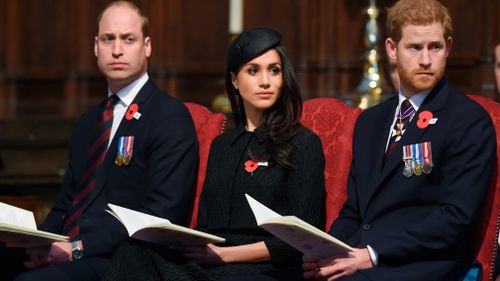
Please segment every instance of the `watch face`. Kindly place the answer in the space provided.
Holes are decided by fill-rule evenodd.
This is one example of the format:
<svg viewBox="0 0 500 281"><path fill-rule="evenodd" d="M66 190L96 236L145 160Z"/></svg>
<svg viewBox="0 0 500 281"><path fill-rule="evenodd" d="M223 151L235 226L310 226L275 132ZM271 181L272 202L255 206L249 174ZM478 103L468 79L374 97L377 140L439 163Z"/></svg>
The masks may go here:
<svg viewBox="0 0 500 281"><path fill-rule="evenodd" d="M82 251L76 241L71 243L72 247L72 251L73 259L76 260L81 259L83 256L83 251Z"/></svg>
<svg viewBox="0 0 500 281"><path fill-rule="evenodd" d="M81 250L77 249L76 249L74 250L73 251L73 256L75 260L81 259L83 256L83 252Z"/></svg>

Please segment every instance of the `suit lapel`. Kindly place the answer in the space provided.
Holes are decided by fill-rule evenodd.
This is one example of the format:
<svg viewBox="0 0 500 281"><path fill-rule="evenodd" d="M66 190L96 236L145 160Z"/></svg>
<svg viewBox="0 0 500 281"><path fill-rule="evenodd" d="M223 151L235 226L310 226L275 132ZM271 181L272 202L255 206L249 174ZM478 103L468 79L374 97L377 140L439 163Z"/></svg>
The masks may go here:
<svg viewBox="0 0 500 281"><path fill-rule="evenodd" d="M398 96L394 96L388 107L382 110L382 118L380 122L376 122L375 126L379 126L381 127L375 131L377 132L374 136L375 147L374 152L373 158L376 162L374 167L376 168L375 173L380 173L384 167L385 161L385 152L387 144L388 136L389 132L391 129L394 117L395 112L398 104Z"/></svg>
<svg viewBox="0 0 500 281"><path fill-rule="evenodd" d="M439 111L445 104L448 94L447 81L443 78L434 88L425 99L419 109L415 114L408 126L407 131L406 131L394 150L387 158L383 167L381 174L375 182L375 191L379 188L384 180L389 176L394 169L403 163L402 161L403 155L402 149L404 145L413 144L418 143L421 136L429 127L421 129L415 124L417 123L419 114L424 111L430 111L434 117L437 117Z"/></svg>
<svg viewBox="0 0 500 281"><path fill-rule="evenodd" d="M398 96L394 96L381 106L383 106L378 114L378 118L375 118L371 124L377 128L373 129L374 133L370 136L372 139L370 147L368 149L370 156L369 158L362 157L368 161L369 161L370 171L370 182L377 182L384 167L385 149L386 148L389 131L392 125L394 114L398 104ZM365 200L361 203L362 208L367 206L373 194L376 190L377 185L371 185L367 187L367 192L366 196L362 196Z"/></svg>
<svg viewBox="0 0 500 281"><path fill-rule="evenodd" d="M127 120L124 115L121 121L119 126L113 138L99 173L96 178L96 184L89 199L89 206L102 190L109 177L111 167L115 166L114 162L117 154L117 148L118 140L120 136L127 136L130 129L134 124L141 121L136 119ZM143 118L146 111L147 112L146 108L147 102L152 95L152 93L155 87L151 80L148 80L139 92L132 103L138 104L139 108L138 113L139 111L142 115Z"/></svg>

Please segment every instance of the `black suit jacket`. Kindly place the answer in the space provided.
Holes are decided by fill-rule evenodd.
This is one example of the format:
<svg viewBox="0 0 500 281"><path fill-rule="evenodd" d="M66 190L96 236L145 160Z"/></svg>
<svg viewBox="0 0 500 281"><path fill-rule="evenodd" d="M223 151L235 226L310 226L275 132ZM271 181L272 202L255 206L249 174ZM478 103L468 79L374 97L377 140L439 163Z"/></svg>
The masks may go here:
<svg viewBox="0 0 500 281"><path fill-rule="evenodd" d="M96 183L90 198L90 203L78 220L80 228L80 237L83 241L85 257L99 256L109 257L117 246L128 237L126 230L119 221L105 211L107 202L166 218L177 224L187 224L191 213L198 162L198 146L196 134L191 116L183 104L160 90L149 80L139 92L133 102L139 105L140 118L129 120L123 118L109 148L100 173L96 177ZM70 145L69 162L62 188L49 215L39 229L61 233L64 217L71 205L74 197L80 192L79 185L86 166L86 155L92 140L92 132L98 118L100 110L96 107L84 114L77 123ZM114 162L117 154L117 144L119 136L135 136L131 165L118 167Z"/></svg>
<svg viewBox="0 0 500 281"><path fill-rule="evenodd" d="M454 280L468 261L466 251L471 232L477 223L489 182L496 148L494 129L490 117L483 108L452 87L443 79L429 94L413 118L398 145L389 157L384 161L386 142L398 101L396 96L361 114L356 124L353 140L353 160L348 183L348 198L339 215L332 225L330 233L353 246L362 247L369 245L379 254L379 267L359 272L374 280ZM431 141L434 166L432 172L427 175L404 177L403 172L403 145L426 142ZM417 126L418 114L423 111L429 111L438 119L437 123L421 130Z"/></svg>

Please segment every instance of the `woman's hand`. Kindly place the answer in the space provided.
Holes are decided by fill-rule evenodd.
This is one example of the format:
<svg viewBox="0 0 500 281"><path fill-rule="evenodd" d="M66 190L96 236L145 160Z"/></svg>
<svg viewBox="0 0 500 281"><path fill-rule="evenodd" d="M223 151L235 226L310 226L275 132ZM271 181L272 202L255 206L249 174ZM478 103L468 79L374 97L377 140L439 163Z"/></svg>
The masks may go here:
<svg viewBox="0 0 500 281"><path fill-rule="evenodd" d="M208 245L192 246L186 246L181 249L176 249L182 252L184 256L192 260L201 265L217 265L227 263L224 259L224 249L229 247L220 247L213 244L206 244Z"/></svg>
<svg viewBox="0 0 500 281"><path fill-rule="evenodd" d="M234 246L223 247L212 244L208 244L205 246L188 246L175 249L182 252L184 256L193 260L201 265L215 265L229 263L246 263L266 261L270 260L270 254L264 242L256 242L256 243Z"/></svg>

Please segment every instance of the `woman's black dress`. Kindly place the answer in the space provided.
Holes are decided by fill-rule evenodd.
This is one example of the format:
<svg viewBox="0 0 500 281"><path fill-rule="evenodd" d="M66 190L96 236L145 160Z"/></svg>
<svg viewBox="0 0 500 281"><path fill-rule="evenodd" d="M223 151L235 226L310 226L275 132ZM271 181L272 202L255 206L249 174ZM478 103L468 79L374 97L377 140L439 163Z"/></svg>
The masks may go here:
<svg viewBox="0 0 500 281"><path fill-rule="evenodd" d="M240 126L216 138L212 144L208 162L206 178L200 199L197 229L226 238L226 243L218 246L232 246L264 241L271 255L271 260L265 262L224 264L211 267L203 267L175 252L159 245L130 240L120 247L113 258L110 269L105 280L217 280L223 277L238 274L264 273L278 280L302 280L301 260L302 254L257 226L255 219L245 198L245 193L282 215L294 215L322 229L324 228L325 205L324 176L324 156L321 143L318 137L308 129L301 126L292 141L294 146L289 158L294 167L287 169L268 160L268 167L260 166L252 174L245 170L245 162L257 157L259 161L266 161L259 155L265 155L264 145L267 134L266 128L260 127L253 132L247 132Z"/></svg>

